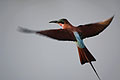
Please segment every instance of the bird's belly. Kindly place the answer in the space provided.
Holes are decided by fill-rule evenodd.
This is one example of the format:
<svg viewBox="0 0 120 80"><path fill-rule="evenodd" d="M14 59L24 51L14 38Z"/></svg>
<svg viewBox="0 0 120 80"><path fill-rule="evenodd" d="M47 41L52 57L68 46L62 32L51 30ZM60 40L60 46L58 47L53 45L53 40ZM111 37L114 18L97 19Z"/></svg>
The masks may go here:
<svg viewBox="0 0 120 80"><path fill-rule="evenodd" d="M73 32L75 37L77 41L77 46L80 48L85 48L85 46L82 39L81 40L80 36L78 32Z"/></svg>

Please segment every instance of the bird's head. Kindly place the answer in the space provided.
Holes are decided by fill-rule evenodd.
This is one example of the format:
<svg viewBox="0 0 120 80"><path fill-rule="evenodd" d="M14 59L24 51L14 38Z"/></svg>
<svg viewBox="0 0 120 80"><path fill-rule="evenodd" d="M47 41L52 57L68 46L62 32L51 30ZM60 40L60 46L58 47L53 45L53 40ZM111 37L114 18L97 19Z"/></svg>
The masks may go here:
<svg viewBox="0 0 120 80"><path fill-rule="evenodd" d="M68 19L63 19L65 18L61 19L48 22L51 23L56 23L63 27L64 29L65 24L70 23L66 20Z"/></svg>

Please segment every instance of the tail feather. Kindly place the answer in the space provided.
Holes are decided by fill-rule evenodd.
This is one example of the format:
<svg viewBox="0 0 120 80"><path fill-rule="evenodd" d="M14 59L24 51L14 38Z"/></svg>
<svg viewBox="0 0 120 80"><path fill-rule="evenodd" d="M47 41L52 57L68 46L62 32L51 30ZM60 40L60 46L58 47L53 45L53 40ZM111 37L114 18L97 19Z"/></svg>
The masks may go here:
<svg viewBox="0 0 120 80"><path fill-rule="evenodd" d="M96 61L96 60L88 50L85 46L85 48L79 48L78 46L79 57L80 55L80 60L81 64L84 64L88 62L88 64L89 62L91 66L97 76L99 80L101 80L99 76L92 63L90 62L95 61Z"/></svg>
<svg viewBox="0 0 120 80"><path fill-rule="evenodd" d="M89 62L92 68L97 76L99 80L101 80L101 79L98 74L93 65L91 62Z"/></svg>
<svg viewBox="0 0 120 80"><path fill-rule="evenodd" d="M81 48L77 47L78 49L80 60L81 64L84 64L88 62L95 61L96 61L96 60L88 50L85 46L85 48ZM87 58L86 59L86 57L87 57Z"/></svg>

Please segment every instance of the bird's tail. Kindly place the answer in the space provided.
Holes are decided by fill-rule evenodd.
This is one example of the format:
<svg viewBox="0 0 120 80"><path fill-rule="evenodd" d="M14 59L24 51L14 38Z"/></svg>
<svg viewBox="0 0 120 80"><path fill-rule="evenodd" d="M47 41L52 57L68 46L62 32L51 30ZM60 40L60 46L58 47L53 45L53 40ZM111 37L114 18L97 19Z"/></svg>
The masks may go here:
<svg viewBox="0 0 120 80"><path fill-rule="evenodd" d="M93 65L91 62L89 62L92 68L97 76L99 80L101 80L101 79L98 74Z"/></svg>
<svg viewBox="0 0 120 80"><path fill-rule="evenodd" d="M36 33L36 31L24 28L19 26L18 29L19 32L28 33Z"/></svg>
<svg viewBox="0 0 120 80"><path fill-rule="evenodd" d="M80 60L81 64L90 63L91 66L97 76L99 80L101 80L99 76L92 63L90 62L95 61L96 61L96 60L88 50L85 46L85 48L81 48L77 47L78 49Z"/></svg>
<svg viewBox="0 0 120 80"><path fill-rule="evenodd" d="M88 50L86 47L82 48L77 47L78 49L78 51L80 59L81 64L84 64L92 61L96 61L96 60Z"/></svg>

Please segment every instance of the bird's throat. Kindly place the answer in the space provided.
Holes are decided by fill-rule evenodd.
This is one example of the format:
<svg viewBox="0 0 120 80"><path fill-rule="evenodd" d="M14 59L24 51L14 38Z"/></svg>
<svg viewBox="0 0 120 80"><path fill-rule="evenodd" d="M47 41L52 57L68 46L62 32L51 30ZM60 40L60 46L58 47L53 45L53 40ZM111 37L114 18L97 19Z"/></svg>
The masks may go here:
<svg viewBox="0 0 120 80"><path fill-rule="evenodd" d="M60 24L62 23L58 24L64 29L71 28L72 26L68 24Z"/></svg>
<svg viewBox="0 0 120 80"><path fill-rule="evenodd" d="M63 24L58 24L63 27L65 25Z"/></svg>
<svg viewBox="0 0 120 80"><path fill-rule="evenodd" d="M59 23L59 24L64 30L64 24Z"/></svg>

